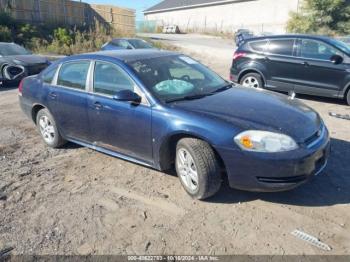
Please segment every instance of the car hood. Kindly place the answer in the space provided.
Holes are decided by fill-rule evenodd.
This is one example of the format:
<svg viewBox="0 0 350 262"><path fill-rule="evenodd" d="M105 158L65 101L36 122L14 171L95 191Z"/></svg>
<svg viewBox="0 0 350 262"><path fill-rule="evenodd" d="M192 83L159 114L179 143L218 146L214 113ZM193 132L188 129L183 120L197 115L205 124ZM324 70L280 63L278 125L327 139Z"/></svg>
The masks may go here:
<svg viewBox="0 0 350 262"><path fill-rule="evenodd" d="M295 99L291 99L284 95L267 91L259 91L252 89L235 87L228 90L209 96L200 99L178 102L174 103L174 107L193 112L213 118L219 119L234 125L235 127L243 130L254 129L277 132L289 135L298 142L303 142L308 138L317 132L320 128L322 121L317 113L309 107Z"/></svg>
<svg viewBox="0 0 350 262"><path fill-rule="evenodd" d="M48 60L45 57L36 55L14 55L16 56L11 56L5 57L6 60L10 62L10 61L12 62L15 60L17 60L23 63L28 65L29 64L42 64L47 63Z"/></svg>

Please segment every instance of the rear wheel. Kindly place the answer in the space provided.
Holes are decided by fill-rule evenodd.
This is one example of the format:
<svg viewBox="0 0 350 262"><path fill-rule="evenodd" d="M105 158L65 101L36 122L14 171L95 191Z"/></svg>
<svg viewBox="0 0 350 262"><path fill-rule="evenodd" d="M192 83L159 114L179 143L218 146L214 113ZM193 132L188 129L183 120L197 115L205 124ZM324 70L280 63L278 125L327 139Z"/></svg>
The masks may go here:
<svg viewBox="0 0 350 262"><path fill-rule="evenodd" d="M57 148L63 146L66 142L62 137L59 132L55 121L53 117L50 112L46 109L41 109L37 114L36 120L36 124L39 131L42 137L42 138L47 145L53 148Z"/></svg>
<svg viewBox="0 0 350 262"><path fill-rule="evenodd" d="M178 142L176 150L176 170L181 182L181 183L188 194L197 199L205 199L215 194L220 189L221 181L220 166L214 151L207 143L201 140L192 138L184 138Z"/></svg>
<svg viewBox="0 0 350 262"><path fill-rule="evenodd" d="M249 73L245 75L241 78L240 84L245 87L258 89L264 87L262 78L259 74L255 73Z"/></svg>

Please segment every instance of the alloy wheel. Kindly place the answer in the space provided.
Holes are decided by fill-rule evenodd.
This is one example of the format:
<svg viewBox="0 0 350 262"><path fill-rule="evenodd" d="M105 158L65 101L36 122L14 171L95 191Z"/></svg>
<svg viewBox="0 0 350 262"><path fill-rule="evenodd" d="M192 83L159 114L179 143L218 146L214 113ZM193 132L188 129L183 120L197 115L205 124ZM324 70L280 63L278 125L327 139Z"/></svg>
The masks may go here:
<svg viewBox="0 0 350 262"><path fill-rule="evenodd" d="M53 143L53 142L55 138L55 130L53 125L51 121L48 117L44 115L45 116L41 116L39 120L39 125L40 131L42 136L45 141L46 142L50 144Z"/></svg>
<svg viewBox="0 0 350 262"><path fill-rule="evenodd" d="M196 191L198 187L198 175L197 168L192 156L191 155L186 149L182 148L180 148L177 153L177 158L176 163L180 178L183 183L185 187L191 191Z"/></svg>
<svg viewBox="0 0 350 262"><path fill-rule="evenodd" d="M260 88L259 83L259 81L254 77L250 76L246 78L245 78L243 82L242 81L242 86L250 88Z"/></svg>

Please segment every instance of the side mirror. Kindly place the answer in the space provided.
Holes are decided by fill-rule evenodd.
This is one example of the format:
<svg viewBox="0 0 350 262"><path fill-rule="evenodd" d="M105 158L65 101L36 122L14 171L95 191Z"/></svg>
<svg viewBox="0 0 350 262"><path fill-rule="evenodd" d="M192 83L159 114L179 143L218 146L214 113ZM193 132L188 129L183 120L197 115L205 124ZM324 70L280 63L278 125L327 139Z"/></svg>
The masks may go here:
<svg viewBox="0 0 350 262"><path fill-rule="evenodd" d="M127 47L128 51L129 50L133 49L129 44Z"/></svg>
<svg viewBox="0 0 350 262"><path fill-rule="evenodd" d="M122 91L118 91L113 97L114 100L119 101L125 101L139 103L141 102L141 97L137 94L134 92L130 90L120 90Z"/></svg>
<svg viewBox="0 0 350 262"><path fill-rule="evenodd" d="M339 64L343 63L343 57L339 55L333 55L330 59L332 63L336 65Z"/></svg>

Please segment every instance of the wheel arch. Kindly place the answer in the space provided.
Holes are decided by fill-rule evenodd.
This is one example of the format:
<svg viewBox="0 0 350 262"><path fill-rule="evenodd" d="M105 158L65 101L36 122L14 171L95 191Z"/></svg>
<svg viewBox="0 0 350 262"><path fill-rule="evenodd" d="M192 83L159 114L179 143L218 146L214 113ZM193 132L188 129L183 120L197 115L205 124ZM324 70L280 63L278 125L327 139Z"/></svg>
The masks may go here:
<svg viewBox="0 0 350 262"><path fill-rule="evenodd" d="M249 68L249 69L242 70L238 76L238 78L237 82L240 83L241 79L246 75L250 73L256 73L260 75L262 79L264 85L266 85L266 80L265 76L262 72L261 70L257 69L254 68L254 69Z"/></svg>
<svg viewBox="0 0 350 262"><path fill-rule="evenodd" d="M39 111L46 108L44 105L40 104L34 104L32 108L31 114L32 120L35 124L36 122L36 118Z"/></svg>
<svg viewBox="0 0 350 262"><path fill-rule="evenodd" d="M346 84L344 90L343 96L342 97L346 99L348 94L350 91L350 82Z"/></svg>
<svg viewBox="0 0 350 262"><path fill-rule="evenodd" d="M175 161L176 147L178 141L184 138L192 138L201 140L209 144L218 159L221 168L225 170L225 166L223 161L221 157L212 144L207 138L200 136L199 135L187 132L177 132L168 136L164 139L163 140L159 148L159 164L160 170L168 170L172 168Z"/></svg>

